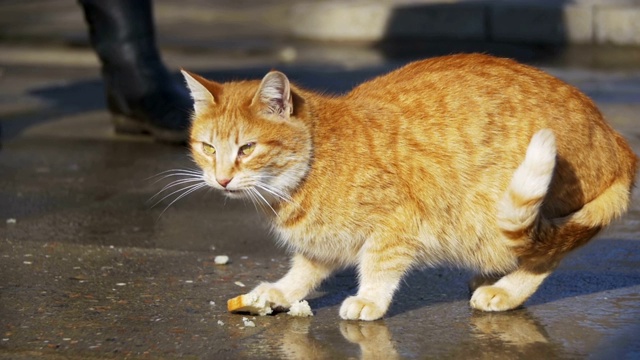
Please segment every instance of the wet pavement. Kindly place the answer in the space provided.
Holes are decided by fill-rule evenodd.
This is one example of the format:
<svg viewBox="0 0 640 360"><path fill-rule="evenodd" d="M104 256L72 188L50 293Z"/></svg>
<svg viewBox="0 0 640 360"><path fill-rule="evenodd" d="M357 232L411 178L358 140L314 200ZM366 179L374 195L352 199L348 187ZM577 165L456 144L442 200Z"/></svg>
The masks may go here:
<svg viewBox="0 0 640 360"><path fill-rule="evenodd" d="M284 315L249 318L256 327L246 327L242 316L226 313L226 300L251 289L261 281L277 280L288 268L287 254L275 244L261 216L249 202L225 200L212 191L201 190L169 206L175 194L155 205L150 199L170 180L156 176L169 169L194 168L185 147L161 145L143 137L116 136L112 132L96 65L87 49L49 46L41 50L51 58L25 61L35 49L3 44L20 62L2 57L0 79L0 125L3 131L0 152L0 359L188 358L203 359L421 359L426 358L521 359L562 358L631 359L640 357L640 193L635 191L630 213L588 245L570 255L523 308L505 313L483 313L469 309L466 271L443 268L416 271L406 279L385 319L369 323L341 321L337 311L342 300L357 290L353 271L339 273L308 298L315 317L299 319ZM304 86L327 92L343 92L365 79L409 61L366 47L307 43L294 45L295 57L279 42L270 52L220 54L218 46L197 51L169 50L164 55L172 69L183 66L216 79L258 77L274 66ZM640 65L621 67L600 62L596 69L583 62L555 61L546 54L536 64L592 95L612 124L630 141L636 153L640 153ZM495 52L535 61L538 51L499 45ZM593 58L605 59L601 49L581 49ZM216 266L214 257L227 254L232 262ZM70 51L79 55L62 61L59 55ZM430 44L434 53L451 49Z"/></svg>

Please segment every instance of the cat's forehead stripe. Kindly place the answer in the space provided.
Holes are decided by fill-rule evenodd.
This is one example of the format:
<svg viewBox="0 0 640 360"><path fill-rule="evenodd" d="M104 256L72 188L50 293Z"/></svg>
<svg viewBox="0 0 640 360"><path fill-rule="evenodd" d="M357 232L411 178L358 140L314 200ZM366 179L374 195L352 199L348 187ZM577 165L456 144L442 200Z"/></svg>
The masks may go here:
<svg viewBox="0 0 640 360"><path fill-rule="evenodd" d="M215 139L214 135L213 122L212 122L207 132L209 137L209 143L213 144Z"/></svg>

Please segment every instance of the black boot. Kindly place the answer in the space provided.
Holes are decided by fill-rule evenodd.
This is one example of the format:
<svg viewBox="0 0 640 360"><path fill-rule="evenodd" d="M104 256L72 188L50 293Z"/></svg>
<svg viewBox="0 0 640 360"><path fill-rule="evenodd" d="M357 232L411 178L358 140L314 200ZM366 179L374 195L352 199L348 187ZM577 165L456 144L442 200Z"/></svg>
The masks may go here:
<svg viewBox="0 0 640 360"><path fill-rule="evenodd" d="M159 140L171 142L186 142L190 119L189 115L193 107L191 98L185 87L174 79L163 64L156 46L155 39L151 0L79 0L83 8L86 21L89 26L91 43L101 62L108 106L113 116L116 131L128 133L149 133Z"/></svg>

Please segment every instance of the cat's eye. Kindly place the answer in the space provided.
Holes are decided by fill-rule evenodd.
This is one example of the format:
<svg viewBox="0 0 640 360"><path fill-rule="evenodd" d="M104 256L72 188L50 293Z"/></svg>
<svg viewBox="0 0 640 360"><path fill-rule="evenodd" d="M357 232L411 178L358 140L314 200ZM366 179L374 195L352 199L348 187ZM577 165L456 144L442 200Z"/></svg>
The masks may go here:
<svg viewBox="0 0 640 360"><path fill-rule="evenodd" d="M206 143L202 143L202 151L207 155L211 156L215 154L216 152L216 151L215 147L211 145Z"/></svg>
<svg viewBox="0 0 640 360"><path fill-rule="evenodd" d="M250 142L240 147L238 154L241 156L247 156L251 154L255 149L256 144L254 142Z"/></svg>

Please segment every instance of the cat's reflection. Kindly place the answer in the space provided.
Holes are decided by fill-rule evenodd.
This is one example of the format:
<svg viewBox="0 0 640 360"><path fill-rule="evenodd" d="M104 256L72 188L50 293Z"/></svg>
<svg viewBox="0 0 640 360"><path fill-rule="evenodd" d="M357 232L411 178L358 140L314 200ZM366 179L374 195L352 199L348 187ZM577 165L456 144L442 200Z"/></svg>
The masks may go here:
<svg viewBox="0 0 640 360"><path fill-rule="evenodd" d="M469 320L473 342L463 341L452 349L449 355L474 353L481 349L488 350L487 354L495 354L489 349L517 348L525 354L534 351L550 350L553 354L554 347L541 323L527 310L523 309L514 311L497 313L472 312ZM356 353L354 348L339 346L340 338L335 336L337 332L331 332L316 336L309 334L313 319L309 318L287 319L287 327L280 339L280 347L281 357L287 359L329 359L351 357ZM359 345L359 358L364 360L373 359L400 359L399 352L393 339L391 331L384 321L365 322L355 321L340 321L339 326L339 332L348 342ZM420 353L431 349L411 349Z"/></svg>
<svg viewBox="0 0 640 360"><path fill-rule="evenodd" d="M491 338L502 342L508 345L521 346L525 346L537 343L549 343L549 338L544 328L536 318L529 312L525 309L513 311L493 313L474 311L470 319L470 323L475 332L476 337L483 338Z"/></svg>
<svg viewBox="0 0 640 360"><path fill-rule="evenodd" d="M331 338L324 338L320 340L309 333L312 319L306 318L290 319L287 330L282 338L280 350L283 358L288 359L331 359L345 357L344 348L336 347ZM360 359L368 360L375 359L400 359L394 345L388 328L382 321L370 322L364 322L342 321L339 326L340 334L350 342L360 346Z"/></svg>
<svg viewBox="0 0 640 360"><path fill-rule="evenodd" d="M294 318L288 320L288 325L281 342L280 351L284 359L308 359L312 360L327 359L331 358L332 347L328 344L320 341L310 335L309 330L312 320L309 318Z"/></svg>
<svg viewBox="0 0 640 360"><path fill-rule="evenodd" d="M393 343L389 329L382 321L370 322L360 322L344 321L340 323L340 332L346 339L352 343L358 344L360 348L361 359L399 359L398 353Z"/></svg>

